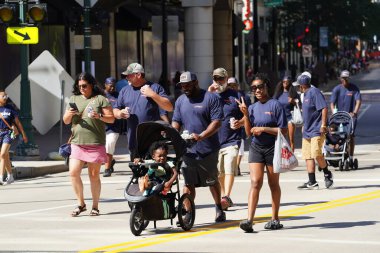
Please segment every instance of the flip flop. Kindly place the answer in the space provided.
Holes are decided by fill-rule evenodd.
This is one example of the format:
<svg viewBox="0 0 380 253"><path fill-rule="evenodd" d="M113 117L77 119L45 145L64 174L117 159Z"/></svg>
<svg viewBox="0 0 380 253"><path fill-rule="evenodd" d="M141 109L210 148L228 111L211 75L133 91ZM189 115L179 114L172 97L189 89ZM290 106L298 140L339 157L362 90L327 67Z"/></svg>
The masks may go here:
<svg viewBox="0 0 380 253"><path fill-rule="evenodd" d="M100 214L99 209L95 208L92 208L91 213L90 211L90 216L99 216Z"/></svg>

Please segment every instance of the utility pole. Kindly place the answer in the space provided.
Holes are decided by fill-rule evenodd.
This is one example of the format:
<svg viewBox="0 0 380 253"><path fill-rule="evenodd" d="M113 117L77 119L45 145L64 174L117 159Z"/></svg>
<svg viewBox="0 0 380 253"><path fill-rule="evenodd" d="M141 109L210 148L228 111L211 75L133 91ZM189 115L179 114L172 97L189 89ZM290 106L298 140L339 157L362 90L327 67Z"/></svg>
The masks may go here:
<svg viewBox="0 0 380 253"><path fill-rule="evenodd" d="M166 8L166 0L161 0L162 14L162 42L161 46L162 58L162 70L161 79L162 83L161 84L168 93L169 86L168 88L167 75L168 71L167 64L168 60L167 59L167 51L168 35L168 31L167 22L168 20Z"/></svg>

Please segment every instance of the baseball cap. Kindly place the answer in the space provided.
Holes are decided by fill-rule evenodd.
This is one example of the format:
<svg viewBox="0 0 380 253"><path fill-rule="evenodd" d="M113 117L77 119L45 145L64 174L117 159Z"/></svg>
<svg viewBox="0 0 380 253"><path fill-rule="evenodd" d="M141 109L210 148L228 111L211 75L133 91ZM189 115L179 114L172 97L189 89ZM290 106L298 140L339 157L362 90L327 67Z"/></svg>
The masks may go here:
<svg viewBox="0 0 380 253"><path fill-rule="evenodd" d="M197 80L197 76L193 73L189 71L185 71L187 72L183 72L180 76L180 81L176 84L186 83Z"/></svg>
<svg viewBox="0 0 380 253"><path fill-rule="evenodd" d="M227 77L228 76L227 71L223 68L218 68L213 71L213 76Z"/></svg>
<svg viewBox="0 0 380 253"><path fill-rule="evenodd" d="M291 76L287 75L285 75L282 79L282 81L291 81Z"/></svg>
<svg viewBox="0 0 380 253"><path fill-rule="evenodd" d="M144 73L144 69L141 64L137 63L131 63L124 72L121 73L124 75L129 75L133 73Z"/></svg>
<svg viewBox="0 0 380 253"><path fill-rule="evenodd" d="M116 81L116 79L112 77L108 77L107 79L106 77L105 84L114 84Z"/></svg>
<svg viewBox="0 0 380 253"><path fill-rule="evenodd" d="M343 70L340 75L341 78L349 78L350 76L350 72L346 70Z"/></svg>
<svg viewBox="0 0 380 253"><path fill-rule="evenodd" d="M311 75L304 74L300 74L302 75L298 76L297 81L292 83L293 86L306 85L310 84L311 82Z"/></svg>
<svg viewBox="0 0 380 253"><path fill-rule="evenodd" d="M229 79L228 77L227 84L232 84L233 83L238 84L238 80L234 77L230 77Z"/></svg>

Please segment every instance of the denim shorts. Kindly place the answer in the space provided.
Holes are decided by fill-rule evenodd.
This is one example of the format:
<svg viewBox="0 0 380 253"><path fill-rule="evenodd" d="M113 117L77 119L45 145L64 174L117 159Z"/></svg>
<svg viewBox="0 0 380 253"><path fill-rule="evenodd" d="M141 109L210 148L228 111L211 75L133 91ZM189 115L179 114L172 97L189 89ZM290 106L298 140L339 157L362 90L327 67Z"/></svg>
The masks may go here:
<svg viewBox="0 0 380 253"><path fill-rule="evenodd" d="M11 130L3 130L5 131L0 131L0 146L5 143L10 144L12 143L13 139L11 137Z"/></svg>

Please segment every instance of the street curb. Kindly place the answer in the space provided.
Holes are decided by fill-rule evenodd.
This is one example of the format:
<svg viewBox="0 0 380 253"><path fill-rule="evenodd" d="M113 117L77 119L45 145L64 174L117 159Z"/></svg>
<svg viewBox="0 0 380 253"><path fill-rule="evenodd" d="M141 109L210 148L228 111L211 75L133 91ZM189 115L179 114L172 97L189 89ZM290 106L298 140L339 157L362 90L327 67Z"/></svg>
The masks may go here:
<svg viewBox="0 0 380 253"><path fill-rule="evenodd" d="M18 179L31 178L45 176L45 175L58 173L65 172L69 171L69 170L68 166L64 164L64 161L61 161L54 164L44 165L39 164L35 164L35 165L31 162L30 166L20 165L16 165L13 169L12 167L12 172L15 178Z"/></svg>

